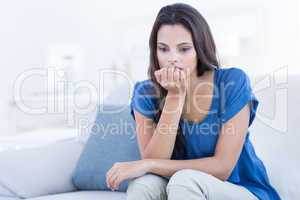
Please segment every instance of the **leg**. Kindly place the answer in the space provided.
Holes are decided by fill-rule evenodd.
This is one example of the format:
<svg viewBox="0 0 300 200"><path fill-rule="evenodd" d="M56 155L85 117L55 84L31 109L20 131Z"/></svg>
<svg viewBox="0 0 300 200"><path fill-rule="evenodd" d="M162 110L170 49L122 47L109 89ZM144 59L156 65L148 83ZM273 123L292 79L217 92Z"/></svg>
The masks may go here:
<svg viewBox="0 0 300 200"><path fill-rule="evenodd" d="M162 177L152 174L146 174L146 175L136 178L130 181L128 186L127 193L127 200L165 200L167 199L166 188L168 180Z"/></svg>
<svg viewBox="0 0 300 200"><path fill-rule="evenodd" d="M167 190L168 200L178 200L187 199L194 200L225 200L223 199L230 200L259 200L252 193L245 188L241 186L236 185L226 181L222 181L213 176L203 172L196 170L189 169L185 169L177 172L171 177L169 182L167 186Z"/></svg>

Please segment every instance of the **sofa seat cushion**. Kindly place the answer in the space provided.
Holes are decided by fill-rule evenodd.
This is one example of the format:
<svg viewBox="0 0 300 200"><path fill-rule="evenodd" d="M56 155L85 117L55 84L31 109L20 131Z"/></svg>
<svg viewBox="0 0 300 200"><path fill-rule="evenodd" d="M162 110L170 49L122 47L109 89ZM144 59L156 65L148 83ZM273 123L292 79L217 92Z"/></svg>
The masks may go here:
<svg viewBox="0 0 300 200"><path fill-rule="evenodd" d="M43 196L34 198L30 198L29 200L125 200L126 198L126 193L122 192L102 191L75 191L77 192L72 192L59 194Z"/></svg>

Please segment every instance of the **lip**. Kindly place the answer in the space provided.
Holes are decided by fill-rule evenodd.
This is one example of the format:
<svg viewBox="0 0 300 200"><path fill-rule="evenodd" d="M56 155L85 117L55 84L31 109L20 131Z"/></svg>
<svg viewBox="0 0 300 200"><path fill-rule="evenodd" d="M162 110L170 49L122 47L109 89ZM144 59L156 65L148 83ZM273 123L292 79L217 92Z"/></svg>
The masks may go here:
<svg viewBox="0 0 300 200"><path fill-rule="evenodd" d="M182 70L183 68L176 65L172 65L169 67L174 67L178 69Z"/></svg>
<svg viewBox="0 0 300 200"><path fill-rule="evenodd" d="M183 69L185 68L174 65L169 65L165 67L174 67L180 70L185 70Z"/></svg>
<svg viewBox="0 0 300 200"><path fill-rule="evenodd" d="M183 68L181 67L176 66L174 67L180 70L183 70Z"/></svg>

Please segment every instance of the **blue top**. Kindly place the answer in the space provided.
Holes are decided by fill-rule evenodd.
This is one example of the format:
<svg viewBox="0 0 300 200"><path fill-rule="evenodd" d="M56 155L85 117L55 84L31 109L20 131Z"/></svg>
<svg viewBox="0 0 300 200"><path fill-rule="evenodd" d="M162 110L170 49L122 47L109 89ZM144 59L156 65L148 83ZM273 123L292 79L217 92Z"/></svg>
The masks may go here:
<svg viewBox="0 0 300 200"><path fill-rule="evenodd" d="M181 119L180 124L186 143L187 159L194 159L213 156L221 127L225 123L241 110L247 103L250 103L250 113L249 128L253 121L257 108L259 102L252 92L249 79L246 73L242 70L238 68L222 68L220 69L215 69L214 78L214 87L213 96L209 112L201 122L194 122ZM276 200L280 199L279 195L271 185L268 178L267 172L263 163L256 154L253 146L249 138L249 131L247 131L246 139L239 158L230 176L227 181L245 187L261 200ZM153 120L158 110L157 102L158 98L155 94L155 86L151 80L145 80L135 84L131 102L131 113L134 118L133 109L139 112L145 116Z"/></svg>

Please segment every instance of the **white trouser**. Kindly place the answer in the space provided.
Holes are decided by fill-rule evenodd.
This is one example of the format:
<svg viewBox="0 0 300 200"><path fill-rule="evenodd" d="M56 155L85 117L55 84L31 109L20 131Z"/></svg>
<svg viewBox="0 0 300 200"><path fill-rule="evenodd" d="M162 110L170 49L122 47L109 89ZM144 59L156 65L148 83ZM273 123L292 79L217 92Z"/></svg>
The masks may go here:
<svg viewBox="0 0 300 200"><path fill-rule="evenodd" d="M156 175L152 174L148 174L134 179L130 181L128 186L127 193L127 200L196 200L259 200L251 192L244 187L236 185L226 181L222 181L213 176L203 172L196 170L189 169L185 169L177 172L170 177L170 179Z"/></svg>

